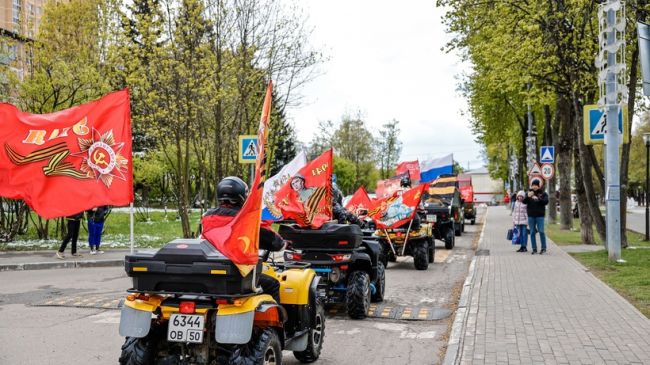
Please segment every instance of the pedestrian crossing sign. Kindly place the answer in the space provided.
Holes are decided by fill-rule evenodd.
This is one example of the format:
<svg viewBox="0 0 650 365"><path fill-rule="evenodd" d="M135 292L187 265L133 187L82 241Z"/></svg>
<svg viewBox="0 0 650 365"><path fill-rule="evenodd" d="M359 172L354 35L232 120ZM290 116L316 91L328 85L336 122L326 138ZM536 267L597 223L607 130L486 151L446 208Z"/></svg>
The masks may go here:
<svg viewBox="0 0 650 365"><path fill-rule="evenodd" d="M541 147L540 156L540 162L543 163L554 163L554 154L555 156L554 146L543 146Z"/></svg>
<svg viewBox="0 0 650 365"><path fill-rule="evenodd" d="M239 135L239 163L255 163L257 157L258 135Z"/></svg>
<svg viewBox="0 0 650 365"><path fill-rule="evenodd" d="M600 144L604 144L607 122L604 111L597 105L585 105L583 110L584 126L584 143L588 145ZM628 129L627 122L628 118L627 107L624 106L623 108L619 108L618 125L619 134L623 134L623 143L629 143Z"/></svg>

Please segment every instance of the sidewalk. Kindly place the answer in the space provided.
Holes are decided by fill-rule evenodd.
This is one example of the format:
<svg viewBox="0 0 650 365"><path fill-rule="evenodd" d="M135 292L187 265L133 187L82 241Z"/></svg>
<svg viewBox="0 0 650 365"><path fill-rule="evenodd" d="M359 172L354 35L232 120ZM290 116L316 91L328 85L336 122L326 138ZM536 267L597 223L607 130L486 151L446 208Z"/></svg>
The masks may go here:
<svg viewBox="0 0 650 365"><path fill-rule="evenodd" d="M105 254L90 255L87 249L78 251L84 256L80 257L71 257L68 249L66 252L66 258L63 260L56 258L54 250L42 251L4 251L0 252L0 271L25 270L51 269L60 268L94 267L117 266L123 266L124 256L129 253L129 250L105 250Z"/></svg>
<svg viewBox="0 0 650 365"><path fill-rule="evenodd" d="M463 364L650 364L650 321L623 298L591 274L581 265L553 243L549 242L548 253L541 256L514 252L515 248L505 240L506 231L511 225L511 218L503 207L489 208L483 239L471 268L468 289L463 297L457 314L459 351L453 363ZM453 330L449 348L455 346Z"/></svg>

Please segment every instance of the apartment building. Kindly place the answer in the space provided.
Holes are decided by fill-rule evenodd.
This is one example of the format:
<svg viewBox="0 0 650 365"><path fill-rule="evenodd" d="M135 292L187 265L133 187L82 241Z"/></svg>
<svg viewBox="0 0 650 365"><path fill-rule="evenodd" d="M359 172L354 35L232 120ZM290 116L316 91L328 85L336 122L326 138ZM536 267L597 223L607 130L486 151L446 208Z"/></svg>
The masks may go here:
<svg viewBox="0 0 650 365"><path fill-rule="evenodd" d="M0 34L1 38L0 57L0 64L9 65L14 72L22 79L27 71L30 59L26 45L29 42L36 36L43 12L43 7L48 0L0 0Z"/></svg>

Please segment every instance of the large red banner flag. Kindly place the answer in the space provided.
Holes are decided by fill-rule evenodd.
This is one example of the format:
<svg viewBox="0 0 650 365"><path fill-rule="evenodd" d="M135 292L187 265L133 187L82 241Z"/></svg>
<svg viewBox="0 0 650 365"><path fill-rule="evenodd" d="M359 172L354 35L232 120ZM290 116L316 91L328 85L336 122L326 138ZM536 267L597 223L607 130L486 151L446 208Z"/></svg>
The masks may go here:
<svg viewBox="0 0 650 365"><path fill-rule="evenodd" d="M107 95L96 101L48 114L32 114L21 111L11 104L0 104L0 196L24 200L36 213L45 218L53 218L72 215L94 207L105 205L123 206L133 202L132 145L130 108L128 90L124 89Z"/></svg>
<svg viewBox="0 0 650 365"><path fill-rule="evenodd" d="M285 218L295 220L298 225L318 229L326 222L332 219L332 187L333 153L331 149L300 169L275 195L276 204Z"/></svg>
<svg viewBox="0 0 650 365"><path fill-rule="evenodd" d="M409 161L402 162L397 166L396 171L396 175L400 175L408 172L411 180L414 181L419 181L421 177L420 175L420 171L419 160Z"/></svg>
<svg viewBox="0 0 650 365"><path fill-rule="evenodd" d="M266 167L265 146L267 140L272 98L272 82L270 81L267 88L258 130L257 156L255 164L255 174L250 194L238 214L229 222L223 226L211 227L203 232L203 236L222 253L236 264L243 277L249 274L257 263L259 259L259 238L262 209L262 200L264 185L264 179Z"/></svg>
<svg viewBox="0 0 650 365"><path fill-rule="evenodd" d="M392 196L376 200L370 210L368 214L375 222L378 229L391 229L402 225L412 220L417 211L418 206L421 200L423 192L428 188L428 184L423 184L403 192L395 192Z"/></svg>
<svg viewBox="0 0 650 365"><path fill-rule="evenodd" d="M358 216L361 215L367 215L363 212L369 210L371 205L371 200L368 195L368 194L363 186L356 191L346 205L345 208L347 210Z"/></svg>

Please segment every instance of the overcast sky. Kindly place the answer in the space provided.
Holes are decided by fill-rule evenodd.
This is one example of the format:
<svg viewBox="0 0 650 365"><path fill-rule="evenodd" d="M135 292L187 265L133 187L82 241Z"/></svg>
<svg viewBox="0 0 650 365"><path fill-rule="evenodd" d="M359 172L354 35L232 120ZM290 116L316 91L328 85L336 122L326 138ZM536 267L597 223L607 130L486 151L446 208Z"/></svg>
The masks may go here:
<svg viewBox="0 0 650 365"><path fill-rule="evenodd" d="M301 107L292 109L288 114L295 124L300 141L309 142L320 120L338 121L345 112L356 114L359 109L373 134L385 123L393 119L399 119L403 144L402 160L434 158L450 153L467 169L468 161L473 169L482 165L479 145L475 142L469 126L468 118L460 115L466 108L466 101L457 91L458 77L469 69L456 54L446 54L440 50L449 38L441 21L444 10L435 6L435 0L392 1L388 0L302 0L298 3L303 7L314 30L311 40L312 46L322 50L329 59L319 67L322 75L300 90L305 99Z"/></svg>

